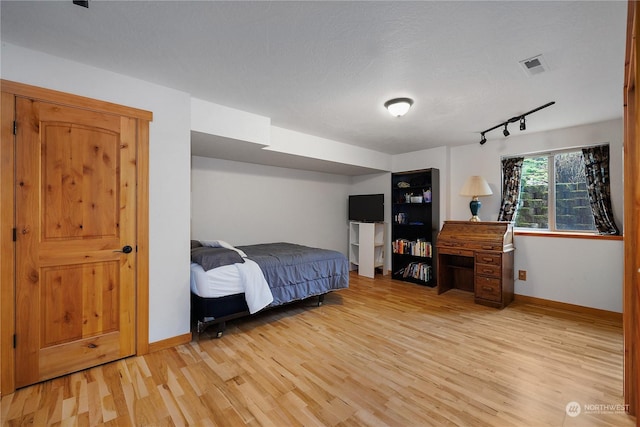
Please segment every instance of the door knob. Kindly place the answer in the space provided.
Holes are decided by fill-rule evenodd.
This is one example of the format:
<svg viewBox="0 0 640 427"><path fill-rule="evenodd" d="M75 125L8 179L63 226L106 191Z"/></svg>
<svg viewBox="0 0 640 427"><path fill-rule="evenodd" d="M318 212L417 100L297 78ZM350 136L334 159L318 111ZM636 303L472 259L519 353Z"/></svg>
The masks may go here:
<svg viewBox="0 0 640 427"><path fill-rule="evenodd" d="M113 252L121 252L127 254L131 253L133 250L133 248L131 246L127 245L120 250L116 250Z"/></svg>

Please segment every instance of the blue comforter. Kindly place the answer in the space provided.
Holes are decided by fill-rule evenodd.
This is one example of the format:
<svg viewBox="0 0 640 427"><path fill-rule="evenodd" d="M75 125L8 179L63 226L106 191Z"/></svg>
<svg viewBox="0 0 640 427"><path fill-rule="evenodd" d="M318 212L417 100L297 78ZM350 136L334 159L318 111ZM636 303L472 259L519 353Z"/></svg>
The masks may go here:
<svg viewBox="0 0 640 427"><path fill-rule="evenodd" d="M349 283L349 271L348 260L342 253L331 250L315 248L289 243L271 243L236 247L246 253L247 257L259 265L271 289L274 299L270 306L275 306L302 299L323 294L333 290L347 288Z"/></svg>

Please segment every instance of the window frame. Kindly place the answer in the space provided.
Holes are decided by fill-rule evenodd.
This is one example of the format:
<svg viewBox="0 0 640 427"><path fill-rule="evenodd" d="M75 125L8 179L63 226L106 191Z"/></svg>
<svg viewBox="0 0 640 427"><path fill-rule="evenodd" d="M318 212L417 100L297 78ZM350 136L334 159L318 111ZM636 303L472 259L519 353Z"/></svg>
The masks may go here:
<svg viewBox="0 0 640 427"><path fill-rule="evenodd" d="M548 196L547 217L548 228L536 228L518 227L515 225L518 211L514 214L513 225L514 233L520 235L550 235L556 237L574 237L601 238L605 237L622 239L622 236L604 236L599 234L597 229L593 230L560 230L556 228L556 186L555 155L569 153L582 152L582 149L606 144L610 146L609 142L589 145L579 146L554 150L548 150L537 152L532 152L516 155L503 156L500 160L515 157L531 158L540 157L547 157L548 190L547 192ZM521 208L521 191L520 191L517 209ZM525 178L523 173L520 180ZM501 170L501 175L504 182L504 178ZM522 180L520 188L522 191Z"/></svg>

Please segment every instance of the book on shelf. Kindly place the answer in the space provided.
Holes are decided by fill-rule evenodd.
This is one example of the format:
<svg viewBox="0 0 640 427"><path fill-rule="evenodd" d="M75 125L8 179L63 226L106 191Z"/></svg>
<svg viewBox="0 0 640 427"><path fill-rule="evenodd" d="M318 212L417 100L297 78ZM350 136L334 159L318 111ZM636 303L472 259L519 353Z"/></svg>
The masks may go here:
<svg viewBox="0 0 640 427"><path fill-rule="evenodd" d="M425 263L411 262L406 266L395 273L395 274L403 277L404 278L411 278L427 282L431 281L432 277L432 269L431 265Z"/></svg>
<svg viewBox="0 0 640 427"><path fill-rule="evenodd" d="M392 242L392 248L394 253L401 254L406 254L430 258L432 257L432 247L431 243L425 239L418 239L414 241L406 239L397 239Z"/></svg>

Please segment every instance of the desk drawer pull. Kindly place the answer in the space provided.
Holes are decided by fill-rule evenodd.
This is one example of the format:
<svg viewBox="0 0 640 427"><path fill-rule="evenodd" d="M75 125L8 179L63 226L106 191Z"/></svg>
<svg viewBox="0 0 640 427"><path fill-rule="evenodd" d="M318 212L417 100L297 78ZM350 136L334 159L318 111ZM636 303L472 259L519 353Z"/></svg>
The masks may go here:
<svg viewBox="0 0 640 427"><path fill-rule="evenodd" d="M491 257L484 257L481 259L485 262L489 262L487 263L493 262L494 259Z"/></svg>
<svg viewBox="0 0 640 427"><path fill-rule="evenodd" d="M492 287L486 286L484 286L481 288L485 291L493 291L494 289Z"/></svg>

